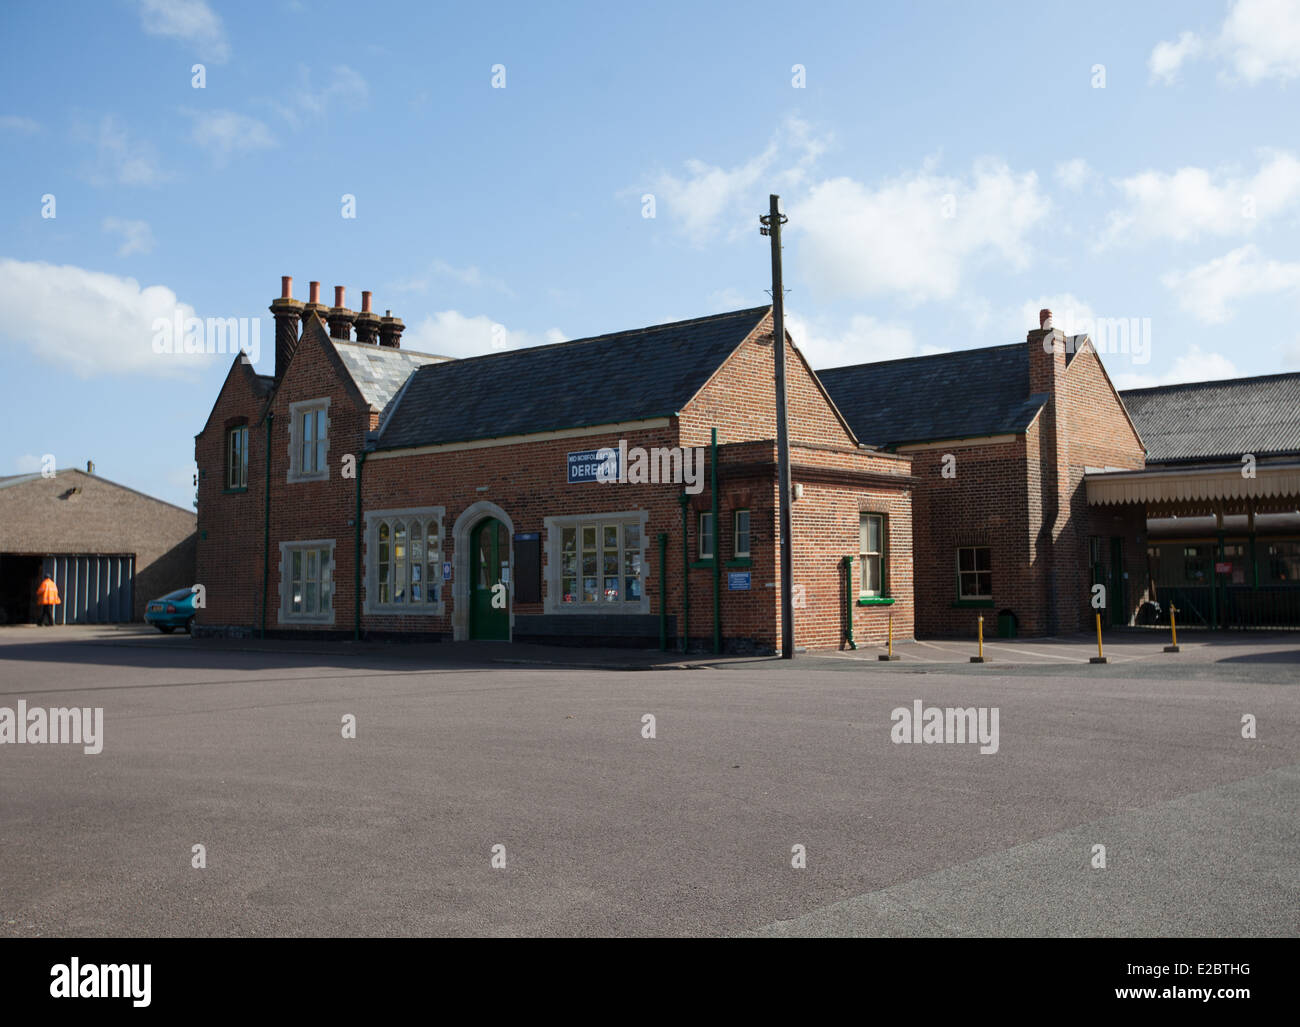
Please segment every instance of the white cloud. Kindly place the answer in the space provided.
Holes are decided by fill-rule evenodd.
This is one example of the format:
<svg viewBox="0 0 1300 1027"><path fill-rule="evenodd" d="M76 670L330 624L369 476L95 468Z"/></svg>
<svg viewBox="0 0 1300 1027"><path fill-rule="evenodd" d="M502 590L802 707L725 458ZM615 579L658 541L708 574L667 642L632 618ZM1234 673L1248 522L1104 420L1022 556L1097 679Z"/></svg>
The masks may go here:
<svg viewBox="0 0 1300 1027"><path fill-rule="evenodd" d="M293 127L300 128L309 121L322 118L338 109L357 109L365 104L369 96L369 86L362 76L347 65L338 65L331 68L328 84L321 88L313 88L310 68L300 64L298 85L285 91L284 102L276 101L272 105Z"/></svg>
<svg viewBox="0 0 1300 1027"><path fill-rule="evenodd" d="M1255 245L1248 244L1187 271L1173 271L1162 276L1162 284L1176 293L1180 305L1201 320L1210 323L1222 323L1232 316L1231 305L1246 297L1300 289L1300 263L1288 263L1264 259Z"/></svg>
<svg viewBox="0 0 1300 1027"><path fill-rule="evenodd" d="M1101 249L1120 243L1160 239L1187 241L1197 239L1201 234L1220 236L1251 233L1259 223L1300 208L1300 161L1289 152L1267 151L1261 155L1261 164L1255 175L1243 176L1226 169L1214 172L1198 167L1184 167L1171 174L1149 170L1115 182L1127 201L1125 206L1111 212L1096 248Z"/></svg>
<svg viewBox="0 0 1300 1027"><path fill-rule="evenodd" d="M20 261L0 258L0 339L85 378L107 373L189 377L216 358L207 354L155 354L152 347L154 319L172 320L179 309L182 318L194 317L193 307L179 302L173 290L159 285L142 288L136 280L74 266Z"/></svg>
<svg viewBox="0 0 1300 1027"><path fill-rule="evenodd" d="M1148 63L1152 79L1170 83L1176 79L1178 71L1187 60L1206 55L1215 58L1224 69L1222 75L1254 85L1268 78L1283 82L1300 76L1300 5L1293 0L1235 0L1217 34L1207 39L1191 31L1182 32L1175 42L1159 42L1151 53Z"/></svg>
<svg viewBox="0 0 1300 1027"><path fill-rule="evenodd" d="M1006 322L1007 341L1023 340L1029 331L1039 328L1039 313L1043 308L1053 312L1053 327L1069 335L1073 335L1088 332L1096 322L1097 316L1093 306L1070 293L1039 296L1036 300L1024 302Z"/></svg>
<svg viewBox="0 0 1300 1027"><path fill-rule="evenodd" d="M434 261L426 272L392 284L388 287L397 291L424 293L431 288L436 278L447 278L473 288L487 288L512 297L516 294L503 280L483 273L477 266L456 267L440 259Z"/></svg>
<svg viewBox="0 0 1300 1027"><path fill-rule="evenodd" d="M132 138L114 115L104 115L95 131L83 127L77 130L77 137L92 141L96 151L94 161L86 168L86 177L93 184L99 186L112 185L153 186L167 180L168 176L160 168L156 151L151 144Z"/></svg>
<svg viewBox="0 0 1300 1027"><path fill-rule="evenodd" d="M769 298L764 296L748 296L739 289L729 287L713 291L705 299L710 310L723 311L743 309L762 305Z"/></svg>
<svg viewBox="0 0 1300 1027"><path fill-rule="evenodd" d="M219 110L209 112L186 110L193 122L190 137L192 141L212 154L218 166L223 166L235 154L274 147L276 142L268 127L258 119L227 110Z"/></svg>
<svg viewBox="0 0 1300 1027"><path fill-rule="evenodd" d="M138 5L142 28L149 34L179 39L192 45L201 58L220 64L229 58L230 50L221 19L203 0L139 0Z"/></svg>
<svg viewBox="0 0 1300 1027"><path fill-rule="evenodd" d="M1232 361L1220 354L1203 352L1197 345L1192 345L1186 352L1179 355L1169 370L1159 375L1146 375L1133 372L1110 371L1112 382L1118 390L1123 390L1189 382L1208 381L1239 377L1239 373Z"/></svg>
<svg viewBox="0 0 1300 1027"><path fill-rule="evenodd" d="M1231 64L1236 74L1253 85L1266 78L1275 78L1282 81L1300 76L1300 6L1292 0L1238 0L1229 13L1222 27L1219 38L1219 50Z"/></svg>
<svg viewBox="0 0 1300 1027"><path fill-rule="evenodd" d="M1058 182L1065 188L1072 191L1078 191L1096 177L1096 173L1084 158L1074 158L1057 164L1055 170L1055 176Z"/></svg>
<svg viewBox="0 0 1300 1027"><path fill-rule="evenodd" d="M145 221L124 219L110 216L103 219L101 227L104 231L120 234L123 238L118 250L118 256L128 256L136 252L146 254L152 251L155 241L149 224Z"/></svg>
<svg viewBox="0 0 1300 1027"><path fill-rule="evenodd" d="M403 338L403 348L419 352L456 357L466 357L566 341L565 335L556 327L540 334L519 330L512 330L484 315L468 316L454 310L445 310L426 317L417 325L407 330Z"/></svg>
<svg viewBox="0 0 1300 1027"><path fill-rule="evenodd" d="M803 273L823 295L857 298L893 293L913 302L953 298L972 266L990 260L1018 269L1027 266L1030 254L1028 235L1045 217L1050 207L1033 172L1017 174L998 160L977 161L969 177L939 176L928 164L915 173L871 186L843 177L819 183L791 211L790 235L799 239Z"/></svg>
<svg viewBox="0 0 1300 1027"><path fill-rule="evenodd" d="M732 239L744 232L757 232L759 214L768 210L768 194L804 183L810 169L828 145L829 139L815 137L809 125L796 118L789 118L760 154L734 167L724 168L696 159L686 160L684 177L662 172L653 181L651 191L656 197L656 216L669 219L694 245L701 245L720 233Z"/></svg>
<svg viewBox="0 0 1300 1027"><path fill-rule="evenodd" d="M2 115L0 119L0 131L11 132L24 135L34 135L41 131L41 125L32 119L15 115Z"/></svg>
<svg viewBox="0 0 1300 1027"><path fill-rule="evenodd" d="M41 470L43 463L42 456L34 454L22 454L15 461L16 473L33 473Z"/></svg>
<svg viewBox="0 0 1300 1027"><path fill-rule="evenodd" d="M1176 80L1178 72L1185 61L1200 55L1204 47L1203 40L1195 33L1186 30L1173 42L1162 41L1155 46L1149 58L1148 65L1152 80L1158 80L1168 84Z"/></svg>
<svg viewBox="0 0 1300 1027"><path fill-rule="evenodd" d="M823 318L806 319L794 312L786 312L786 328L814 370L914 356L918 354L918 346L909 326L895 322L886 322L868 315L853 315L846 326L836 329L828 327L828 321ZM938 352L942 350L930 348L924 352Z"/></svg>

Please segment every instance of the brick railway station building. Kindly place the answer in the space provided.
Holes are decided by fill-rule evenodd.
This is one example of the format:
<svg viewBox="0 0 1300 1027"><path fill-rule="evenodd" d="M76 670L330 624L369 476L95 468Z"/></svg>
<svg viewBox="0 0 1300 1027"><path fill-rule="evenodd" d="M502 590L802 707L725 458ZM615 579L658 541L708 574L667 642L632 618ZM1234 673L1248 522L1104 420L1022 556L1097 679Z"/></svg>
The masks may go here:
<svg viewBox="0 0 1300 1027"><path fill-rule="evenodd" d="M781 647L772 313L762 307L568 342L457 360L402 350L400 319L345 308L342 288L326 308L314 282L307 304L294 299L288 277L271 309L276 322L275 374L259 376L245 357L236 358L194 448L199 469L198 579L208 591L195 633L519 640L773 652ZM1091 585L1107 584L1112 623L1138 623L1155 608L1166 575L1160 506L1146 493L1105 491L1152 473L1145 435L1177 398L1125 405L1087 337L1066 337L1045 321L1018 344L814 372L787 335L786 358L792 474L795 642L810 649L883 642L891 624L896 637L974 634L978 616L1021 634L1055 634L1091 625ZM1272 497L1252 510L1295 509L1299 491L1284 466L1300 454L1300 426L1292 409L1266 476ZM1285 513L1268 542L1288 561ZM1169 481L1204 472L1193 463L1165 471ZM1229 518L1215 544L1236 545Z"/></svg>

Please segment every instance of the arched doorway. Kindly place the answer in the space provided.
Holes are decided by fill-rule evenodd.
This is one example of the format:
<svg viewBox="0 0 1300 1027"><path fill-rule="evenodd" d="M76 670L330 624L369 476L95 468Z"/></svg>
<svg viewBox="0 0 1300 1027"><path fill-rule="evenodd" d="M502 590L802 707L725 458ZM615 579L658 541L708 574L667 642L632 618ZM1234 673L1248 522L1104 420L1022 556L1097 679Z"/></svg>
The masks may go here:
<svg viewBox="0 0 1300 1027"><path fill-rule="evenodd" d="M469 637L473 640L508 640L510 636L510 615L509 604L510 562L509 531L505 524L493 517L487 517L473 527L470 537L470 594L469 598L470 626Z"/></svg>

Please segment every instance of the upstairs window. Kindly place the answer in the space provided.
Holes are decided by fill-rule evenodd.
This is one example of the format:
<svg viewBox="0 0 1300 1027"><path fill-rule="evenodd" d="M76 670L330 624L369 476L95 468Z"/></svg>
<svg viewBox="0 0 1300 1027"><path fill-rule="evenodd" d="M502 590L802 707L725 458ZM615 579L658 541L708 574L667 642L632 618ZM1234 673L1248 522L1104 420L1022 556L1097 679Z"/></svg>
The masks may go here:
<svg viewBox="0 0 1300 1027"><path fill-rule="evenodd" d="M232 490L247 488L248 466L248 425L242 425L231 429L227 434L226 461L226 488Z"/></svg>
<svg viewBox="0 0 1300 1027"><path fill-rule="evenodd" d="M328 476L329 424L329 398L290 404L290 460L289 481L326 480Z"/></svg>

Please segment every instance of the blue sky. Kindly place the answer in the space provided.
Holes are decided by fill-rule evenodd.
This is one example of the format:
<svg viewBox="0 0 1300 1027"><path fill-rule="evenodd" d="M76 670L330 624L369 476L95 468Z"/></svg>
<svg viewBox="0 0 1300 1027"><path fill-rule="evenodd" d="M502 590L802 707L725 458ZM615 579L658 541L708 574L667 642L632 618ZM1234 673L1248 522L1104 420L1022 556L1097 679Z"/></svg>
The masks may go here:
<svg viewBox="0 0 1300 1027"><path fill-rule="evenodd" d="M231 361L227 354L156 354L155 317L262 318L259 371L274 366L269 304L287 273L301 299L315 278L328 302L339 284L355 310L363 288L408 324L404 347L459 356L619 330L768 302L769 252L755 221L777 191L789 216L785 254L790 328L816 368L1023 340L1041 305L1054 309L1057 326L1110 338L1104 361L1120 387L1300 369L1300 116L1300 0L1063 4L431 4L111 0L96 3L4 4L0 26L10 46L0 74L0 394L5 429L0 474L39 469L42 454L190 507L193 446ZM355 196L355 217L343 218L343 195ZM195 63L204 64L205 88L193 88Z"/></svg>

